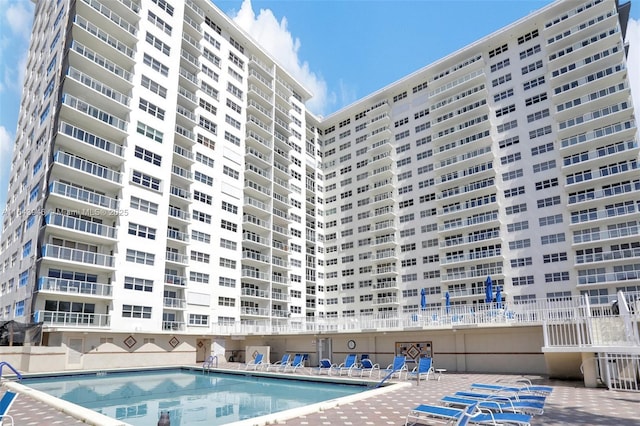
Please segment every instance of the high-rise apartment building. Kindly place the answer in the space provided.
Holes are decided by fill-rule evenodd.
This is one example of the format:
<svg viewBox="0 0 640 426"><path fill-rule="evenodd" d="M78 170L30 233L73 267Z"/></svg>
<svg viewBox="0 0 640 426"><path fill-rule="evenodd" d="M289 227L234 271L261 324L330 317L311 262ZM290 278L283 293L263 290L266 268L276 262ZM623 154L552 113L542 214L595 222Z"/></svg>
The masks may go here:
<svg viewBox="0 0 640 426"><path fill-rule="evenodd" d="M323 119L310 114L303 105L312 95L209 1L62 0L37 2L0 247L0 313L3 319L43 322L51 328L203 334L229 324L261 324L368 315L400 315L418 311L423 288L430 307L442 306L448 291L452 305L484 303L486 278L490 275L508 304L525 304L533 300L588 293L595 303L618 290L640 291L640 184L636 127L627 74L624 36L629 7L613 0L559 1L410 75Z"/></svg>

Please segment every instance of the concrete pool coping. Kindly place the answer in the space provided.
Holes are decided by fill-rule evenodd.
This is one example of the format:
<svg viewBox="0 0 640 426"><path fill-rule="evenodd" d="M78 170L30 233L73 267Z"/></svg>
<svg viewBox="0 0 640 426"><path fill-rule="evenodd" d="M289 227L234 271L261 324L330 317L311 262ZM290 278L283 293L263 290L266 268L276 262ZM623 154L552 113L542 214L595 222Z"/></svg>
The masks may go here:
<svg viewBox="0 0 640 426"><path fill-rule="evenodd" d="M206 373L208 372L247 376L268 377L277 379L363 386L371 388L358 393L274 413L225 424L229 426L256 426L274 424L302 416L320 412L358 401L377 396L411 385L407 382L390 382L386 385L374 388L380 381L366 378L354 377L328 376L312 375L309 368L305 368L301 374L257 371L226 368L222 367L205 370L199 366L184 365L172 367L150 367L104 370L82 370L27 374L23 375L24 379L32 378L76 376L90 375L106 372L118 373L171 370L185 370ZM95 411L50 395L17 382L7 381L2 384L7 388L30 397L47 405L86 424L98 426L131 426L130 424L107 416Z"/></svg>

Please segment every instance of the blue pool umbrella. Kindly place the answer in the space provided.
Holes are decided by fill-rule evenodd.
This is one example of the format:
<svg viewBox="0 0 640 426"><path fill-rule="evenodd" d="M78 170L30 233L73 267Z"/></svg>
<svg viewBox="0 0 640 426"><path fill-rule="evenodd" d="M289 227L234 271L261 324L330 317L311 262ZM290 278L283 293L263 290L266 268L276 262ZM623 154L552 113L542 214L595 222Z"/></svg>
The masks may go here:
<svg viewBox="0 0 640 426"><path fill-rule="evenodd" d="M451 307L450 300L450 296L449 292L446 292L445 295L445 303L446 313L448 314L450 311L450 305Z"/></svg>
<svg viewBox="0 0 640 426"><path fill-rule="evenodd" d="M485 292L486 290L485 302L487 303L491 303L493 299L493 297L492 280L490 276L488 276L485 283L486 283L486 287Z"/></svg>
<svg viewBox="0 0 640 426"><path fill-rule="evenodd" d="M497 309L502 309L502 300L501 287L499 286L497 286L496 291L496 303Z"/></svg>
<svg viewBox="0 0 640 426"><path fill-rule="evenodd" d="M421 299L420 303L421 307L421 310L426 310L427 306L426 299L426 290L427 289L423 288L421 290Z"/></svg>

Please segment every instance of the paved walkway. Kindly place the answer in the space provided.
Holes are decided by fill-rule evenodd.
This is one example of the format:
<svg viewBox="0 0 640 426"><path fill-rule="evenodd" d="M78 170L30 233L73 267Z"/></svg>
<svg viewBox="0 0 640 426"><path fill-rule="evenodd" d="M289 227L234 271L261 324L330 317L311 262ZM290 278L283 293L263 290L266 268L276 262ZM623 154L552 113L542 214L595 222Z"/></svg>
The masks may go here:
<svg viewBox="0 0 640 426"><path fill-rule="evenodd" d="M459 390L468 389L470 384L476 382L490 383L502 379L514 378L513 376L489 374L444 374L440 381L433 380L417 382L412 381L411 385L397 390L333 408L320 412L280 422L277 424L296 425L377 425L404 425L406 415L410 409L422 403L436 404L441 397ZM554 386L554 391L547 399L544 415L533 417L532 425L549 425L640 426L640 393L610 391L602 388L594 389L584 387L581 382L546 380L539 377L528 376L534 383ZM26 395L20 395L9 412L14 418L16 426L80 425L84 423ZM230 369L236 369L236 365L230 365Z"/></svg>

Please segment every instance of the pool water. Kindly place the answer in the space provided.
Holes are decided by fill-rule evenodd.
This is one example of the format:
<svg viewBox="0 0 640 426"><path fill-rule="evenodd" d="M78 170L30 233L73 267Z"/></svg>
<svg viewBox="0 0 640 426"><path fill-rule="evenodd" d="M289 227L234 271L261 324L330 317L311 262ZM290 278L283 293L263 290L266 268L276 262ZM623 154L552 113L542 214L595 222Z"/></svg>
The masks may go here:
<svg viewBox="0 0 640 426"><path fill-rule="evenodd" d="M219 373L205 373L188 370L156 370L158 371L115 373L24 379L22 384L136 426L147 426L157 424L161 412L169 412L172 426L208 425L220 425L286 410L358 393L367 390L365 386L348 385Z"/></svg>

